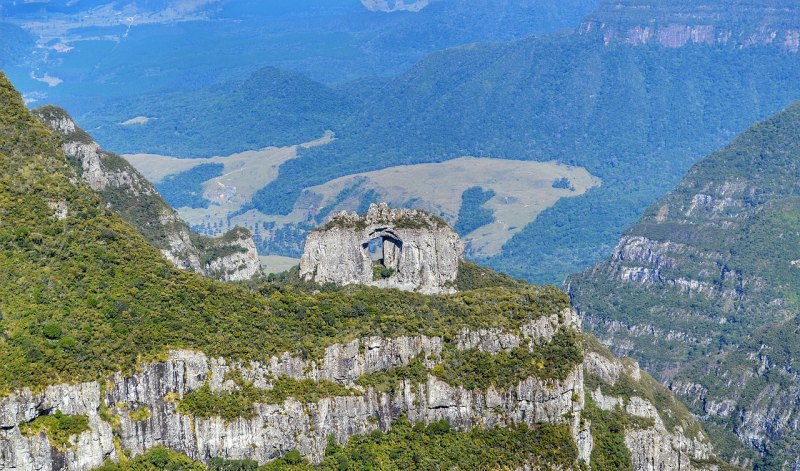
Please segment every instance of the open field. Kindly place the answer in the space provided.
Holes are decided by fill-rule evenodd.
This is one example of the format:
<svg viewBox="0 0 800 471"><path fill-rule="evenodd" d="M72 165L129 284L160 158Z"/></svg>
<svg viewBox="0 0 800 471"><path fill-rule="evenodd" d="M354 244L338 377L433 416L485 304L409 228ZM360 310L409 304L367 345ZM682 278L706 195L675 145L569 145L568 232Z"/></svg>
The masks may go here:
<svg viewBox="0 0 800 471"><path fill-rule="evenodd" d="M253 230L271 225L279 227L322 219L320 212L325 208L325 218L337 211L358 209L368 193L377 201L384 201L393 206L411 206L427 210L442 217L452 225L456 224L461 206L463 192L473 186L495 193L482 207L492 211L494 221L474 230L465 237L469 244L470 256L491 256L500 252L503 244L561 198L579 196L602 182L584 169L551 162L535 162L489 158L465 157L438 163L397 166L375 171L349 175L306 189L290 214L285 216L269 215L252 210L228 219L230 215L249 203L255 193L276 178L281 164L296 157L298 148L327 144L334 139L333 133L327 133L323 138L301 145L244 152L226 157L214 157L206 159L184 159L148 154L126 155L127 160L153 182L158 182L168 175L183 172L204 163L223 163L224 174L203 183L204 196L210 203L208 208L177 208L183 218L192 226L217 224L220 232L230 223ZM568 179L570 188L553 188L554 180Z"/></svg>
<svg viewBox="0 0 800 471"><path fill-rule="evenodd" d="M216 221L226 219L228 214L237 210L250 201L255 193L277 177L279 168L283 163L297 157L298 148L307 148L328 144L335 139L333 132L327 131L324 136L316 140L298 145L283 147L272 147L225 156L206 158L180 158L151 154L131 154L123 156L150 181L155 184L160 182L167 176L184 172L203 164L220 163L224 165L223 175L209 180L203 185L204 197L212 203L208 208L195 209L187 208L176 208L190 224L199 224L208 220Z"/></svg>
<svg viewBox="0 0 800 471"><path fill-rule="evenodd" d="M462 193L469 188L477 186L496 194L482 206L493 211L495 222L478 228L466 236L474 255L486 256L498 253L506 241L535 219L540 212L556 203L560 198L577 196L600 184L600 180L584 169L551 162L535 162L486 158L464 157L444 162L393 167L377 171L346 176L306 190L309 195L318 195L321 207L331 204L342 191L357 185L358 190L338 205L337 209L356 209L364 193L372 189L380 195L380 200L395 206L413 205L439 215L454 225L460 210ZM568 178L573 189L553 188L553 181Z"/></svg>

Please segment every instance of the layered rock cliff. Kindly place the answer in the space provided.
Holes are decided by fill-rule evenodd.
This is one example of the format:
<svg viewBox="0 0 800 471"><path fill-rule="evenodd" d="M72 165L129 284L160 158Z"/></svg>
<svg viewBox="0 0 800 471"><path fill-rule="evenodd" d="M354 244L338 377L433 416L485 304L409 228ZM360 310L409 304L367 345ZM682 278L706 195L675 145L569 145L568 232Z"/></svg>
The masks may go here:
<svg viewBox="0 0 800 471"><path fill-rule="evenodd" d="M794 105L783 112L751 128L726 147L697 164L675 190L653 205L639 223L626 231L609 260L568 280L567 287L588 329L611 346L616 354L633 356L684 399L710 427L725 430L756 451L764 469L800 461L800 449L792 443L800 434L795 418L800 411L793 395L798 392L795 372L800 363L797 345L797 302L800 273L798 258L800 201L797 182L800 158L800 106ZM733 449L734 439L728 441L729 456L749 460L747 451Z"/></svg>
<svg viewBox="0 0 800 471"><path fill-rule="evenodd" d="M673 48L695 45L741 48L765 46L776 47L795 53L800 50L800 9L796 2L786 0L766 2L754 0L737 0L732 2L683 0L666 2L659 0L604 1L580 26L579 33L586 35L594 35L602 39L605 44L626 44L636 46L650 44Z"/></svg>
<svg viewBox="0 0 800 471"><path fill-rule="evenodd" d="M87 470L123 455L135 456L160 444L199 460L221 457L228 459L252 459L264 464L295 449L312 462L320 462L330 435L343 444L352 436L378 430L387 431L401 415L413 422L430 423L444 418L456 429L505 427L511 424L562 424L570 429L580 461L590 463L595 442L592 423L583 412L586 398L590 398L592 408L629 417L623 436L634 470L665 469L681 470L704 469L713 455L709 444L690 417L676 417L674 409L657 409L650 399L629 392L615 395L615 386L624 381L639 385L643 376L635 364L616 361L605 350L592 351L561 380L545 380L532 376L508 388L469 389L444 382L432 373L447 348L496 354L524 345L545 345L560 333L578 329L576 315L570 310L524 324L519 334L495 329L476 331L463 330L455 339L421 336L391 338L369 337L327 347L322 358L309 361L287 353L273 358L267 363L238 363L192 351L172 351L164 361L143 365L133 374L119 373L101 382L50 386L41 392L19 391L0 401L0 469L34 470L45 469ZM189 394L207 386L213 391L233 391L243 383L231 379L238 377L257 388L269 390L279 377L333 382L350 388L351 394L303 403L291 397L279 403L255 403L253 416L227 420L220 417L196 417L181 411L179 404ZM70 439L72 446L58 448L44 432L27 437L21 426L57 410L64 414L88 417L88 429ZM408 365L421 360L429 370L424 381L401 377L394 389L385 392L358 380L368 375ZM593 389L588 390L583 375L589 375ZM645 386L640 392L654 393Z"/></svg>
<svg viewBox="0 0 800 471"><path fill-rule="evenodd" d="M49 128L60 135L64 152L84 181L94 190L101 194L109 207L133 225L177 267L225 281L250 279L261 272L260 261L251 235L245 229L237 229L219 238L211 239L191 233L188 226L180 217L177 212L166 204L152 184L121 157L103 150L86 132L79 128L64 110L49 105L35 110L34 114Z"/></svg>
<svg viewBox="0 0 800 471"><path fill-rule="evenodd" d="M464 245L457 233L438 218L419 210L389 208L386 204L372 204L364 217L344 212L337 214L322 228L309 234L300 263L300 277L320 283L334 283L339 285L358 284L431 293L438 293L452 291L464 249ZM375 244L375 254L371 253L371 244Z"/></svg>

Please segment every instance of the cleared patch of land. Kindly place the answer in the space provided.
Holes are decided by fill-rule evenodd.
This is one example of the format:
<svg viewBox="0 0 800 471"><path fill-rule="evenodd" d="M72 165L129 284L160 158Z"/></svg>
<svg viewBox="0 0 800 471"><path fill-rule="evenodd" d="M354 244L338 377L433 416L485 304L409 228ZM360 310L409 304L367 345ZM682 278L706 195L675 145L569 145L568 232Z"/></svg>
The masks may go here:
<svg viewBox="0 0 800 471"><path fill-rule="evenodd" d="M277 178L279 167L285 162L297 157L298 149L326 145L334 140L334 133L328 130L324 136L316 140L297 145L285 147L271 147L224 156L205 158L193 158L185 159L153 154L131 154L123 156L152 183L160 183L166 176L184 172L203 164L220 163L224 165L223 175L209 180L203 185L204 197L212 203L208 208L197 209L187 208L177 208L182 216L189 224L198 225L204 222L226 220L229 214L236 211L251 200L256 192Z"/></svg>
<svg viewBox="0 0 800 471"><path fill-rule="evenodd" d="M289 257L270 255L272 256L261 256L260 258L263 271L267 274L284 272L299 264L299 259Z"/></svg>
<svg viewBox="0 0 800 471"><path fill-rule="evenodd" d="M328 144L334 137L332 133L327 133L322 139L295 146L265 149L206 159L183 159L153 155L126 155L127 159L151 181L158 182L168 175L185 171L205 163L223 163L224 174L203 183L204 197L211 203L208 208L177 208L182 217L191 225L218 235L231 226L245 227L268 238L282 227L321 221L340 210L355 211L367 200L386 202L395 207L414 207L427 210L444 218L453 226L457 223L464 191L472 187L479 187L495 194L481 206L492 211L494 221L466 234L470 256L490 256L499 253L507 241L560 199L582 195L591 188L600 185L601 181L585 169L551 162L535 162L490 158L464 157L439 163L399 166L337 178L320 185L304 189L292 212L285 216L264 214L254 209L229 218L250 201L254 194L276 178L281 164L296 157L298 148ZM274 270L286 267L279 263ZM554 186L555 181L562 181L561 185Z"/></svg>
<svg viewBox="0 0 800 471"><path fill-rule="evenodd" d="M451 224L455 224L460 210L462 193L469 188L477 186L496 194L482 206L493 211L495 222L476 229L466 236L473 255L486 256L498 253L506 241L535 219L540 212L556 203L561 198L581 195L591 188L600 185L600 179L591 175L586 169L549 162L534 162L488 158L463 157L445 162L392 167L378 171L349 175L306 190L306 200L319 200L319 209L331 205L345 189L357 187L348 197L336 205L336 209L355 209L366 192L372 190L380 196L380 200L395 206L416 206L442 216ZM553 182L566 177L572 188L553 188Z"/></svg>
<svg viewBox="0 0 800 471"><path fill-rule="evenodd" d="M130 163L152 183L158 183L169 175L180 173L203 164L214 163L221 163L225 165L225 173L240 172L250 174L237 176L236 181L241 186L246 178L241 177L257 178L259 181L267 179L259 188L264 186L273 180L277 175L277 168L285 161L296 157L298 148L308 148L327 144L333 141L335 137L333 131L326 131L323 137L313 141L297 145L285 147L271 147L224 156L219 156L208 158L179 158L155 154L127 154L122 156ZM252 175L260 170L265 172L263 174Z"/></svg>

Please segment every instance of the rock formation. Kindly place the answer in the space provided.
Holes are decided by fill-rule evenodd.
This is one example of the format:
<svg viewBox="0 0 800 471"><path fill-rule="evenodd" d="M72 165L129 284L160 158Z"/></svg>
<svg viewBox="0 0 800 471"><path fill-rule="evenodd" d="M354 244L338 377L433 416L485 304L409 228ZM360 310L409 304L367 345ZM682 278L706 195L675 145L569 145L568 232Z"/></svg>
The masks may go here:
<svg viewBox="0 0 800 471"><path fill-rule="evenodd" d="M180 217L177 212L164 201L151 183L120 156L104 151L88 134L78 127L65 111L56 107L46 106L32 112L40 121L61 137L64 153L88 185L102 196L108 206L134 226L176 266L224 281L237 281L250 279L261 272L260 261L253 239L248 231L238 228L219 238L212 239L191 233L188 226Z"/></svg>
<svg viewBox="0 0 800 471"><path fill-rule="evenodd" d="M567 279L567 288L587 330L612 347L615 354L632 356L689 404L694 414L710 423L720 424L733 448L738 438L742 448L730 452L745 460L765 460L755 466L769 470L776 463L800 463L800 451L795 444L800 438L796 419L799 413L797 372L800 357L794 347L800 343L797 326L798 267L795 263L800 242L796 216L800 210L796 183L800 168L800 105L796 104L747 130L725 147L696 164L674 190L660 199L621 238L610 259Z"/></svg>
<svg viewBox="0 0 800 471"><path fill-rule="evenodd" d="M363 217L345 212L335 215L327 225L309 234L300 264L300 275L304 280L342 285L359 284L421 292L429 294L455 291L451 285L455 281L464 246L458 235L442 220L422 211L409 209L391 209L385 204L373 204Z"/></svg>
<svg viewBox="0 0 800 471"><path fill-rule="evenodd" d="M624 44L635 46L654 44L669 48L679 48L694 45L741 48L758 47L775 47L796 53L800 50L800 9L795 1L764 2L756 0L738 0L733 4L715 1L684 0L668 2L657 0L636 0L631 2L605 1L580 25L579 32L585 35L595 35L606 44Z"/></svg>
<svg viewBox="0 0 800 471"><path fill-rule="evenodd" d="M131 375L117 374L103 385L96 382L73 385L54 385L37 394L25 389L0 400L0 468L21 471L52 469L86 471L108 459L116 460L122 449L136 456L159 444L204 461L217 456L232 459L254 459L262 464L295 449L314 463L321 461L329 435L344 444L352 435L387 429L402 414L413 422L429 423L446 418L456 429L501 427L516 423L548 423L569 425L583 461L588 462L593 448L593 438L587 422L581 418L585 405L584 398L588 392L601 409L621 407L625 414L651 421L648 427L629 427L625 432L625 443L631 453L635 470L661 469L682 470L704 469L692 463L709 459L712 451L702 434L690 437L679 427L668 431L654 405L643 398L603 396L600 388L610 388L623 377L641 378L638 366L595 353L589 353L563 381L543 381L532 377L507 390L470 390L450 385L430 374L422 384L403 379L395 390L387 393L357 386L355 381L362 375L406 365L418 357L431 367L449 341L439 337L416 336L392 338L370 337L328 347L320 360L306 360L286 354L274 358L267 364L238 364L192 351L174 351L162 362L144 365ZM332 381L357 390L355 395L324 398L315 403L303 404L291 398L280 404L256 404L254 417L226 421L220 417L200 418L180 413L176 404L188 393L208 384L213 391L232 390L238 386L229 378L238 374L261 389L269 389L276 377ZM474 349L495 354L527 343L532 347L548 341L562 329L578 329L578 320L572 309L530 322L517 333L494 329L464 332L450 341L460 350ZM71 439L73 447L62 450L51 447L45 434L25 436L18 425L55 411L88 417L90 429ZM593 376L597 391L585 391L584 374ZM150 413L137 417L130 412L144 409Z"/></svg>

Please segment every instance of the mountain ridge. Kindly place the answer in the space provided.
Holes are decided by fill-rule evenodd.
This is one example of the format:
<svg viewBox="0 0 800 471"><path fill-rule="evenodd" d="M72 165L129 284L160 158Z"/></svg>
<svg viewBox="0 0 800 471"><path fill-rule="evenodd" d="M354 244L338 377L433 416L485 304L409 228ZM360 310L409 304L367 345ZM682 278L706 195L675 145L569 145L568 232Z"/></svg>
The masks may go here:
<svg viewBox="0 0 800 471"><path fill-rule="evenodd" d="M422 450L431 437L447 437L438 453L458 467L538 467L546 469L583 469L587 463L616 463L642 471L654 463L674 469L717 469L717 464L704 432L666 390L644 375L634 363L619 361L582 334L566 294L553 287L533 287L467 264L458 273L470 287L459 293L435 296L358 286L343 288L303 283L295 271L262 283L230 285L176 269L79 177L62 150L62 139L36 119L4 76L0 75L0 373L0 467L26 470L43 469L85 471L103 465L118 470L129 458L144 466L196 460L250 468L292 465L307 470L314 462L327 469L371 464L380 444L401 434L405 450ZM392 452L390 459L405 467L421 458ZM451 452L483 442L475 452Z"/></svg>
<svg viewBox="0 0 800 471"><path fill-rule="evenodd" d="M108 207L134 226L177 267L225 281L240 281L250 279L261 274L261 268L252 235L246 229L236 228L217 238L210 238L191 233L189 227L163 199L153 185L149 182L132 166L120 156L103 151L90 135L77 126L69 115L62 109L50 106L36 109L32 112L42 123L61 137L63 150L75 169L91 188L101 194Z"/></svg>
<svg viewBox="0 0 800 471"><path fill-rule="evenodd" d="M601 38L604 44L621 43L636 46L655 44L670 48L678 48L690 45L718 46L736 48L763 47L777 47L796 54L800 48L800 10L795 2L784 0L765 3L754 0L738 0L731 2L680 0L666 3L652 0L603 1L598 8L584 20L578 30L582 34Z"/></svg>
<svg viewBox="0 0 800 471"><path fill-rule="evenodd" d="M800 282L796 251L799 240L800 190L796 176L800 173L800 102L751 127L726 146L695 165L676 188L653 205L638 222L624 233L610 260L569 278L566 284L577 309L585 317L587 328L615 346L615 352L633 354L663 382L670 385L710 427L731 433L761 454L759 469L768 469L797 459L799 452L793 441L796 430L788 418L795 413L794 403L788 400L796 361L797 287Z"/></svg>

